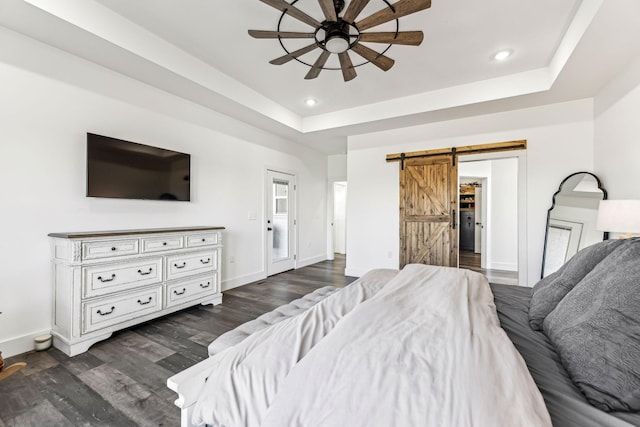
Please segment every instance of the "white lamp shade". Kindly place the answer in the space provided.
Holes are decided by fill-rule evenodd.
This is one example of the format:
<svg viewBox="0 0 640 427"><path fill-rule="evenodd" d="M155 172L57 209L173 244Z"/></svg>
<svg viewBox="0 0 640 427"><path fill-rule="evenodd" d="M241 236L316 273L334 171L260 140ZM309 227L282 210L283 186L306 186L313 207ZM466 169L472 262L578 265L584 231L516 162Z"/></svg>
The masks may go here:
<svg viewBox="0 0 640 427"><path fill-rule="evenodd" d="M596 229L600 231L624 233L640 233L640 200L602 200L599 205Z"/></svg>

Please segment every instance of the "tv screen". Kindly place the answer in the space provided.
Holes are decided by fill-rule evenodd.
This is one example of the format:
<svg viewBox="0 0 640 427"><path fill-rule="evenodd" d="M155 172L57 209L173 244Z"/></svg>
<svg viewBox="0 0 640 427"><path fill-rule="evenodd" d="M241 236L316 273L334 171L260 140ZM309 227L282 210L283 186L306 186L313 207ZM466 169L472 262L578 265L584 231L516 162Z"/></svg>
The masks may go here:
<svg viewBox="0 0 640 427"><path fill-rule="evenodd" d="M136 199L190 201L190 155L178 152L131 142L95 134L87 133L87 197Z"/></svg>

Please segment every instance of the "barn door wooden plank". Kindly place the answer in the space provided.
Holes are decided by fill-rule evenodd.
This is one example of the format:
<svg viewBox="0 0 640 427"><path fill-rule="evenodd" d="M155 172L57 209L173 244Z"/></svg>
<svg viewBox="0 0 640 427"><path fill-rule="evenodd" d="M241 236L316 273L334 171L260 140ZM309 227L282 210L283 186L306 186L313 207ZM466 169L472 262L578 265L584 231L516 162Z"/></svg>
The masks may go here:
<svg viewBox="0 0 640 427"><path fill-rule="evenodd" d="M417 263L458 267L457 220L457 166L453 163L450 155L410 159L406 160L404 168L400 170L400 268L410 263Z"/></svg>

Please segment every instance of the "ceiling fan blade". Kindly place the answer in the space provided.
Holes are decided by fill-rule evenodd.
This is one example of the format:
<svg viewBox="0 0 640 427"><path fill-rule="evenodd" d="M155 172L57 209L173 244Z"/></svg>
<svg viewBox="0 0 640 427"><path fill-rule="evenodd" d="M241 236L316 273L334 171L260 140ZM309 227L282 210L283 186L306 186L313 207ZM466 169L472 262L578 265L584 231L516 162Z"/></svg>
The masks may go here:
<svg viewBox="0 0 640 427"><path fill-rule="evenodd" d="M310 45L302 48L283 56L270 61L269 62L274 65L282 65L296 58L317 48L318 47L316 43Z"/></svg>
<svg viewBox="0 0 640 427"><path fill-rule="evenodd" d="M352 0L349 5L343 16L343 19L348 22L353 23L359 14L366 6L370 0Z"/></svg>
<svg viewBox="0 0 640 427"><path fill-rule="evenodd" d="M367 42L391 44L410 45L417 46L421 44L424 36L422 31L407 31L403 32L379 32L361 33L359 37L359 42Z"/></svg>
<svg viewBox="0 0 640 427"><path fill-rule="evenodd" d="M339 59L343 76L345 82L349 81L355 78L357 74L350 58L346 51L339 54Z"/></svg>
<svg viewBox="0 0 640 427"><path fill-rule="evenodd" d="M362 31L382 24L401 17L429 8L431 5L431 0L401 0L391 5L395 9L395 13L391 8L386 8L379 11L360 21L356 24L359 30Z"/></svg>
<svg viewBox="0 0 640 427"><path fill-rule="evenodd" d="M299 9L293 6L284 0L259 0L281 11L286 13L292 17L297 19L315 28L321 26L320 22L303 12Z"/></svg>
<svg viewBox="0 0 640 427"><path fill-rule="evenodd" d="M337 16L336 11L333 0L318 0L321 8L327 21L336 22L337 20Z"/></svg>
<svg viewBox="0 0 640 427"><path fill-rule="evenodd" d="M351 49L355 52L375 65L384 71L388 71L394 64L394 60L371 49L363 45L356 43Z"/></svg>
<svg viewBox="0 0 640 427"><path fill-rule="evenodd" d="M261 30L249 30L248 32L251 37L258 39L264 39L287 38L314 38L316 34L312 33L292 32L263 31Z"/></svg>
<svg viewBox="0 0 640 427"><path fill-rule="evenodd" d="M323 50L321 54L313 65L312 67L305 77L305 79L313 79L317 78L321 71L331 54L329 51Z"/></svg>

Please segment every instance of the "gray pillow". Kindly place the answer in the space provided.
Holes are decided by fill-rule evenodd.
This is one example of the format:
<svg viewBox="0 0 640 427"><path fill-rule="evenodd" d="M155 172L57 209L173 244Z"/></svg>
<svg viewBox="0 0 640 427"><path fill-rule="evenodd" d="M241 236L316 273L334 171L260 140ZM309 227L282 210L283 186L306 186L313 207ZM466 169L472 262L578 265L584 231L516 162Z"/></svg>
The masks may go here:
<svg viewBox="0 0 640 427"><path fill-rule="evenodd" d="M571 289L581 280L600 262L613 251L623 243L622 238L612 240L606 240L587 247L578 252L557 271L547 276L534 285L529 310L529 323L532 329L541 331L543 322L545 318Z"/></svg>
<svg viewBox="0 0 640 427"><path fill-rule="evenodd" d="M600 263L562 299L544 321L544 331L556 348L563 364L573 381L591 404L605 411L640 411L640 239L628 239Z"/></svg>

